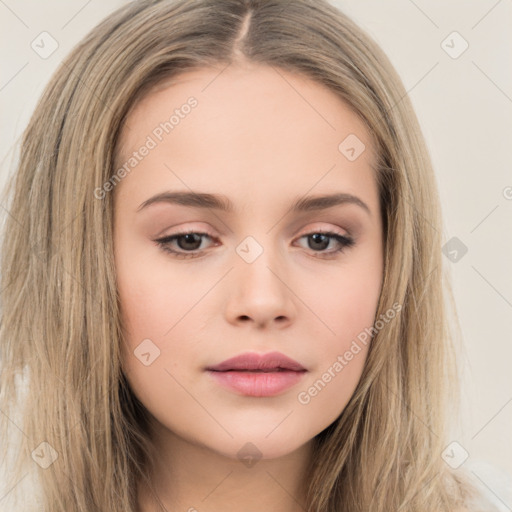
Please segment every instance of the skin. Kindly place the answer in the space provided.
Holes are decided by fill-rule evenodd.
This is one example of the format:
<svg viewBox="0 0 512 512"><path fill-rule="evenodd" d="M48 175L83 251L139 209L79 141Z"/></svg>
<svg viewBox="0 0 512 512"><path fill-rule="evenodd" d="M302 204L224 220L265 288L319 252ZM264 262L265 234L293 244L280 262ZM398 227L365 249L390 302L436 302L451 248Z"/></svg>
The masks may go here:
<svg viewBox="0 0 512 512"><path fill-rule="evenodd" d="M383 279L383 237L372 140L360 119L331 90L306 78L267 66L245 63L222 68L189 71L147 95L132 109L121 134L118 159L120 166L172 112L194 95L199 104L116 186L114 222L115 262L124 329L122 364L133 392L152 415L151 436L155 449L151 478L156 494L167 510L228 510L285 512L298 510L304 501L303 479L311 457L312 438L334 422L346 406L360 379L369 343L307 404L299 403L298 393L309 388L347 351L358 334L373 324ZM302 364L308 370L299 384L275 397L248 397L220 387L203 369L246 351L263 353L278 350ZM159 202L137 211L150 196L172 190L225 194L235 205L232 213ZM330 194L336 192L352 193L367 204L370 214L356 204L345 203L328 209L296 214L289 211L292 200L305 195ZM193 245L182 238L169 244L175 251L199 253L197 258L179 259L163 250L154 240L181 230L212 234ZM309 236L320 229L354 238L356 244L334 254L339 245L333 237L318 249ZM337 147L350 134L355 134L367 147L355 161L349 161ZM248 235L255 239L264 252L250 264L235 251ZM133 353L145 338L161 351L148 367ZM250 468L240 461L236 455L249 441L256 446L262 457ZM150 493L140 486L140 511L162 511Z"/></svg>

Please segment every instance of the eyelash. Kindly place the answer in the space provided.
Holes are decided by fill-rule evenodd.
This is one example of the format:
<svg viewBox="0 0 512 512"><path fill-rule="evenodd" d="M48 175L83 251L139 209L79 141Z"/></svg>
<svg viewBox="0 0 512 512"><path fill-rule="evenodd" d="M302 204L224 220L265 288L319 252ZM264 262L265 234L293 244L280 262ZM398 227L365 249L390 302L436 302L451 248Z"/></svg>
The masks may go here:
<svg viewBox="0 0 512 512"><path fill-rule="evenodd" d="M180 252L169 248L170 243L179 238L190 234L194 234L207 237L213 239L214 237L207 233L192 231L185 231L183 232L179 232L169 236L154 240L164 252L172 254L175 257L179 259L195 258L200 256L197 251L195 252ZM338 254L351 247L355 244L355 240L353 238L327 231L318 230L320 231L313 231L299 237L299 239L317 234L325 235L336 240L341 245L337 250L318 254L326 254L313 256L322 259L330 259ZM319 251L312 251L317 253Z"/></svg>

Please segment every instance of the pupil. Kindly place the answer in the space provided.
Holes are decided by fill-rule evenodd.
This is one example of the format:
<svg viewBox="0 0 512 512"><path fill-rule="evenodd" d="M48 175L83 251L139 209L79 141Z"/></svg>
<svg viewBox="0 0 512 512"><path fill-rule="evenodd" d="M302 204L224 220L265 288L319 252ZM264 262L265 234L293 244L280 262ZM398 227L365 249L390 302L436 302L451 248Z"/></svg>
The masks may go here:
<svg viewBox="0 0 512 512"><path fill-rule="evenodd" d="M201 239L200 238L197 234L186 234L181 236L179 240L185 239L185 244L178 243L180 244L177 245L179 245L181 249L191 249L193 250L199 248L194 246L195 245L196 245L200 246ZM188 243L192 243L193 247L187 246ZM182 246L185 245L185 247ZM198 244L199 241L199 245Z"/></svg>
<svg viewBox="0 0 512 512"><path fill-rule="evenodd" d="M314 242L313 245L320 243L320 247L316 246L311 248L324 249L328 246L329 241L327 236L323 234L320 233L311 235L311 239L312 237ZM323 242L322 243L322 238L324 238Z"/></svg>

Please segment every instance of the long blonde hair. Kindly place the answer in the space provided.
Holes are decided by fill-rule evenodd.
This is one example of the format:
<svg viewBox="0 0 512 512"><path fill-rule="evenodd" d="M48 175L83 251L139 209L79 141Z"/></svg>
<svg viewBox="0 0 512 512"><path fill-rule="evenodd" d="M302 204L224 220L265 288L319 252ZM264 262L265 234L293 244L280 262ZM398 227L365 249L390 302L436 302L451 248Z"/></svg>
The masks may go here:
<svg viewBox="0 0 512 512"><path fill-rule="evenodd" d="M35 467L44 505L37 510L76 512L97 510L136 512L136 483L145 479L150 447L146 432L147 411L132 393L122 372L120 358L121 329L113 257L113 193L98 199L94 192L112 177L116 168L116 141L128 113L139 99L164 79L195 68L232 65L242 58L301 74L329 88L355 109L374 138L379 159L376 175L385 230L385 259L384 280L376 319L396 302L403 305L399 316L374 335L360 383L339 419L314 438L315 449L306 484L308 512L456 511L473 491L461 472L449 469L440 455L447 444L447 406L457 405L457 368L454 348L458 330L450 329L448 311L453 299L441 256L442 222L435 178L423 137L405 89L387 57L368 35L325 0L137 0L119 9L94 28L60 65L44 92L24 134L19 164L6 197L7 210L2 246L0 351L2 370L0 383L1 435L4 441L15 423L23 433L11 475L12 487ZM38 454L57 459L46 468L35 464ZM17 381L26 371L27 391L22 401ZM17 403L24 405L20 417L14 420Z"/></svg>

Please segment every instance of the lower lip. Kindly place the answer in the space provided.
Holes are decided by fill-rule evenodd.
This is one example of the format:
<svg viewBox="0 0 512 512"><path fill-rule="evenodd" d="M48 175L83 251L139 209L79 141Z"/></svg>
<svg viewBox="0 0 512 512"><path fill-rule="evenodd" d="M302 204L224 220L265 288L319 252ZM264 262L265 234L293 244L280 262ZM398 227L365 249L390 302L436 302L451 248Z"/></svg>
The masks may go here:
<svg viewBox="0 0 512 512"><path fill-rule="evenodd" d="M306 371L286 371L264 372L234 371L227 371L221 372L208 370L208 373L220 384L225 387L247 396L262 397L278 395L298 383L302 378Z"/></svg>

